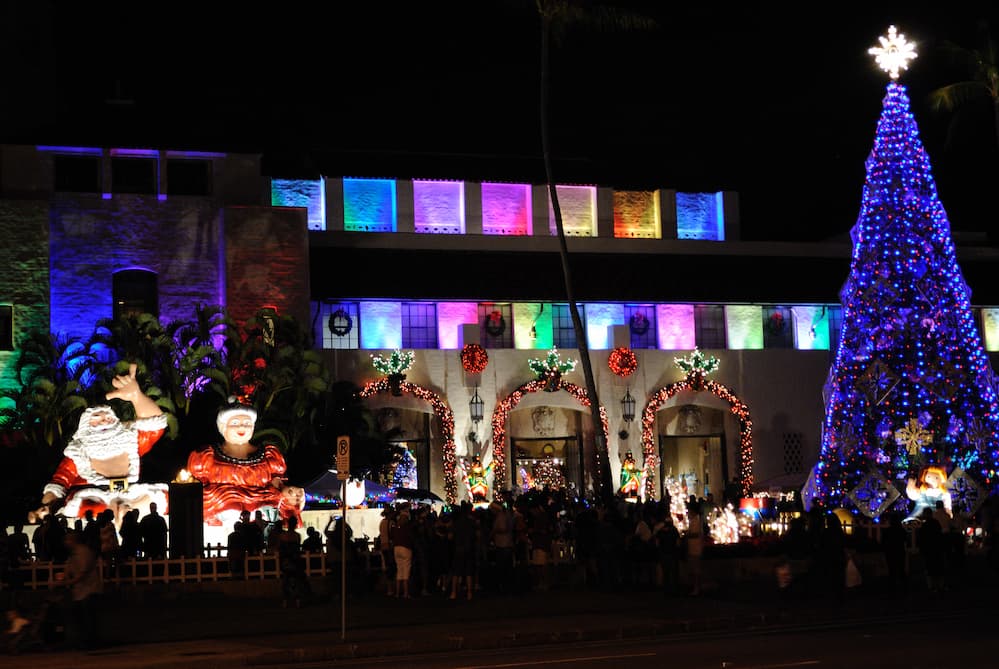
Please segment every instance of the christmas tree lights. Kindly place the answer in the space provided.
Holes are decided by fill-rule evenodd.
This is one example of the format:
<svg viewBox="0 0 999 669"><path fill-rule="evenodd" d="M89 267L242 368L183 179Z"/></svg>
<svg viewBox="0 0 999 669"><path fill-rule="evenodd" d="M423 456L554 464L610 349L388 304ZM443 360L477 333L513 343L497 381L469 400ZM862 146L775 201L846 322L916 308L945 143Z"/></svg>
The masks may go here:
<svg viewBox="0 0 999 669"><path fill-rule="evenodd" d="M949 474L948 488L997 492L999 409L993 377L970 307L970 292L959 269L945 211L937 193L928 157L922 145L905 88L894 80L914 54L892 28L881 49L871 49L891 76L871 152L868 158L860 214L851 234L854 245L850 273L842 289L843 331L825 389L826 407L820 456L805 490L806 504L820 502L828 508L843 507L875 519L889 509L905 512L911 503L900 492L927 467L940 466ZM984 497L972 494L957 511L972 514Z"/></svg>
<svg viewBox="0 0 999 669"><path fill-rule="evenodd" d="M398 384L399 391L404 394L408 393L430 403L434 413L440 421L443 440L442 453L445 495L445 499L448 505L455 505L457 498L457 475L456 471L458 466L454 437L454 418L452 410L436 393L424 387L403 381ZM359 393L359 397L363 399L385 392L394 393L393 385L388 378L382 378L367 383Z"/></svg>

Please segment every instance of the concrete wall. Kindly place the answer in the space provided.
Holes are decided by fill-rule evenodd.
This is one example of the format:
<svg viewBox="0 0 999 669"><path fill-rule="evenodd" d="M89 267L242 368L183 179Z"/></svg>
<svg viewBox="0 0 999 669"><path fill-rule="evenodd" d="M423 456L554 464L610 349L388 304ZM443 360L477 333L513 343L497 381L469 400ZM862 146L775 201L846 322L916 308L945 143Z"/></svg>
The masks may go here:
<svg viewBox="0 0 999 669"><path fill-rule="evenodd" d="M231 207L224 210L225 265L225 291L230 314L238 322L243 322L263 306L275 306L280 314L294 317L302 324L310 323L308 225L306 208Z"/></svg>

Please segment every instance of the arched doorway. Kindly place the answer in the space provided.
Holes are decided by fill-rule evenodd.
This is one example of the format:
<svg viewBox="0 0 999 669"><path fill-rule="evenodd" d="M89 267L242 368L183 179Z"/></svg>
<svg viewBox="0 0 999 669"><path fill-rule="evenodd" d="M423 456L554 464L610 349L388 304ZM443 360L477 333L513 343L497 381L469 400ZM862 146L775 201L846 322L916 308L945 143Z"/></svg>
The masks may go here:
<svg viewBox="0 0 999 669"><path fill-rule="evenodd" d="M660 408L671 398L682 391L709 392L725 402L731 412L738 419L740 435L737 469L737 481L743 495L749 495L753 480L752 425L748 408L741 400L724 385L714 381L706 379L703 373L697 370L688 372L684 379L664 387L651 394L642 413L642 439L646 488L645 493L647 498L655 500L656 492L654 469L660 463L654 433L656 416Z"/></svg>
<svg viewBox="0 0 999 669"><path fill-rule="evenodd" d="M454 419L452 410L435 392L421 386L402 380L385 377L367 383L358 394L363 400L378 393L409 394L430 403L434 413L440 421L443 440L442 450L443 472L446 502L450 505L455 505L457 497L456 460L454 434Z"/></svg>
<svg viewBox="0 0 999 669"><path fill-rule="evenodd" d="M549 392L567 391L581 406L590 407L590 400L585 389L560 378L549 378L535 379L523 384L498 403L493 413L492 455L494 464L494 482L499 481L505 485L508 480L506 452L506 430L510 412L521 402L526 395L540 391ZM605 409L601 404L599 411L604 432L608 434L608 421ZM599 459L605 456L597 448L596 455L595 472L599 472L603 463Z"/></svg>

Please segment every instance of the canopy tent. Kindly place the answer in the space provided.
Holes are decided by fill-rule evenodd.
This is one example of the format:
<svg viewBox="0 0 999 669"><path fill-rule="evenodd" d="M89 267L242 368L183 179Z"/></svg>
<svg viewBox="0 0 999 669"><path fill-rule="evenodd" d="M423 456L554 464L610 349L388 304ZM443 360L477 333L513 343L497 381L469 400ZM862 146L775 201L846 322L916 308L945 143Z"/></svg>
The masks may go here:
<svg viewBox="0 0 999 669"><path fill-rule="evenodd" d="M340 504L344 481L339 480L336 470L330 469L305 486L306 504L327 504L331 503ZM369 504L391 502L394 498L394 490L376 482L364 479L354 479L347 482L348 500L351 506L359 506L363 501ZM354 494L358 495L362 499L354 500Z"/></svg>

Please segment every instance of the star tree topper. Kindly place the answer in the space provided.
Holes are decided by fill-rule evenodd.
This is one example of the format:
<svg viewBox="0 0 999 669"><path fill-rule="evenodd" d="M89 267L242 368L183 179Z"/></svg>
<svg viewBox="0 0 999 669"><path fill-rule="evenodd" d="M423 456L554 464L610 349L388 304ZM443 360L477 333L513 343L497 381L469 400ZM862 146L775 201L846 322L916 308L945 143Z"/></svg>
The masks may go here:
<svg viewBox="0 0 999 669"><path fill-rule="evenodd" d="M907 70L909 61L917 57L915 50L915 43L907 42L903 34L897 34L895 25L890 25L887 37L879 37L880 45L869 49L868 54L873 55L878 66L887 72L892 80L897 80L901 70Z"/></svg>

